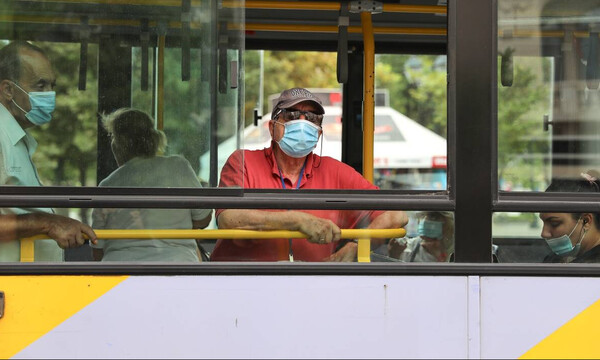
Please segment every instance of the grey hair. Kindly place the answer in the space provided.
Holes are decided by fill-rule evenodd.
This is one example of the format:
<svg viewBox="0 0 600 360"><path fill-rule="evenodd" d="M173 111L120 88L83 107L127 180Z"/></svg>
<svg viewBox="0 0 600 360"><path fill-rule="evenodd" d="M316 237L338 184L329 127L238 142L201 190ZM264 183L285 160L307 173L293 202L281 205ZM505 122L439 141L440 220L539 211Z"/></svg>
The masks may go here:
<svg viewBox="0 0 600 360"><path fill-rule="evenodd" d="M148 114L142 111L131 108L121 108L111 113L102 115L102 121L105 128L115 143L119 153L115 155L121 158L124 162L135 157L150 157L165 151L167 142L165 134L160 130L155 129L152 117Z"/></svg>
<svg viewBox="0 0 600 360"><path fill-rule="evenodd" d="M21 50L24 49L40 53L45 57L47 57L44 51L39 47L24 41L14 41L0 49L0 81L4 80L19 81L21 76L22 69L21 56Z"/></svg>

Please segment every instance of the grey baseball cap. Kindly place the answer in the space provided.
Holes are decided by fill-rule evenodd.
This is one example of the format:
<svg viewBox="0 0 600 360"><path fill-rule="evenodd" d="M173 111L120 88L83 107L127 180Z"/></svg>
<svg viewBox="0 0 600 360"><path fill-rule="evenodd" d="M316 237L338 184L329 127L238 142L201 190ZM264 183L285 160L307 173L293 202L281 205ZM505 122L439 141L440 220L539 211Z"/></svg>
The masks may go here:
<svg viewBox="0 0 600 360"><path fill-rule="evenodd" d="M291 107L297 104L305 101L309 101L313 102L317 109L316 114L324 114L324 109L321 100L319 99L309 91L303 88L291 88L283 91L280 95L274 107L271 116L273 120L276 114L279 109L286 109Z"/></svg>

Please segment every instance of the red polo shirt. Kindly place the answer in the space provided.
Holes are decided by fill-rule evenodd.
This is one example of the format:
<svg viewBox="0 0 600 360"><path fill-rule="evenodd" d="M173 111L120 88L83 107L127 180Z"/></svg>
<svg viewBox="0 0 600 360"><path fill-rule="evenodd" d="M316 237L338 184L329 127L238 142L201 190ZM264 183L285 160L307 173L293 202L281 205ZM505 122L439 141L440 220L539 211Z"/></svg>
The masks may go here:
<svg viewBox="0 0 600 360"><path fill-rule="evenodd" d="M282 189L282 184L272 147L261 150L238 150L231 155L221 171L220 187L239 187L261 189ZM300 180L300 189L333 189L374 190L378 188L365 179L351 167L330 157L321 157L315 154L310 154L307 158L304 174ZM263 239L256 241L233 240L219 239L211 255L211 261L271 261L288 260L288 239ZM359 210L294 210L305 212L321 218L329 219L341 228L354 228L362 220L368 217L372 220L382 212L378 212ZM291 244L295 260L306 261L322 261L327 259L335 250L337 243L327 244L314 244L305 239L294 239ZM290 178L284 177L285 189L296 189L297 184L292 184ZM216 209L217 221L219 215L224 209ZM287 211L285 210L264 210L268 211Z"/></svg>

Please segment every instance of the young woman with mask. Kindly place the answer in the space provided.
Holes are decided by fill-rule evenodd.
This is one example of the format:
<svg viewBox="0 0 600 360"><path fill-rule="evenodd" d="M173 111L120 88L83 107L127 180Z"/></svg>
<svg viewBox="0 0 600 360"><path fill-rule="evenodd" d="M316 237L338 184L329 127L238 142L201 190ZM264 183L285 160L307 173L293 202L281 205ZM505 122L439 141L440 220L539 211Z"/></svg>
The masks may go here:
<svg viewBox="0 0 600 360"><path fill-rule="evenodd" d="M454 220L452 212L440 212L432 211L430 212L424 212L419 214L420 219L417 230L419 236L412 238L393 239L388 244L388 252L389 256L406 262L443 262L448 261L450 255L454 250Z"/></svg>
<svg viewBox="0 0 600 360"><path fill-rule="evenodd" d="M600 213L540 213L540 217L543 222L542 236L548 245L552 253L545 258L543 262L550 262L554 263L561 262L590 263L600 262ZM600 192L600 183L598 179L598 174L592 172L582 173L582 180L558 180L554 182L547 188L545 192Z"/></svg>

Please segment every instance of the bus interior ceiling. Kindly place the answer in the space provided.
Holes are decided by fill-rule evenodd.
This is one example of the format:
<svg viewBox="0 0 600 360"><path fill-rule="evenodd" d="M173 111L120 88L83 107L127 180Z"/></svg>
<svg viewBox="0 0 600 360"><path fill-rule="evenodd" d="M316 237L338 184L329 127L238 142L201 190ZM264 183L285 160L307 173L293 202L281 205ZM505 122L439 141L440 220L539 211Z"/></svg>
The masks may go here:
<svg viewBox="0 0 600 360"><path fill-rule="evenodd" d="M139 44L143 21L149 20L148 31L152 39L156 39L160 22L168 25L166 36L168 46L181 46L181 40L188 18L192 44L199 44L204 25L210 22L201 14L212 6L218 6L218 22L228 22L229 29L236 27L236 7L244 6L246 49L324 50L336 51L338 41L338 24L341 17L348 16L348 43L362 44L360 13L351 11L346 14L340 12L341 4L362 3L358 1L353 2L275 1L223 1L209 0L133 1L125 5L123 1L38 1L6 0L0 3L0 11L3 15L0 28L5 38L19 38L28 40L78 42L85 36L86 41L97 42L100 36L118 36L119 40L125 43ZM398 1L383 0L381 7L373 12L372 19L377 52L394 52L445 53L446 43L446 0L413 0L409 3ZM187 13L184 8L186 2L191 6Z"/></svg>

